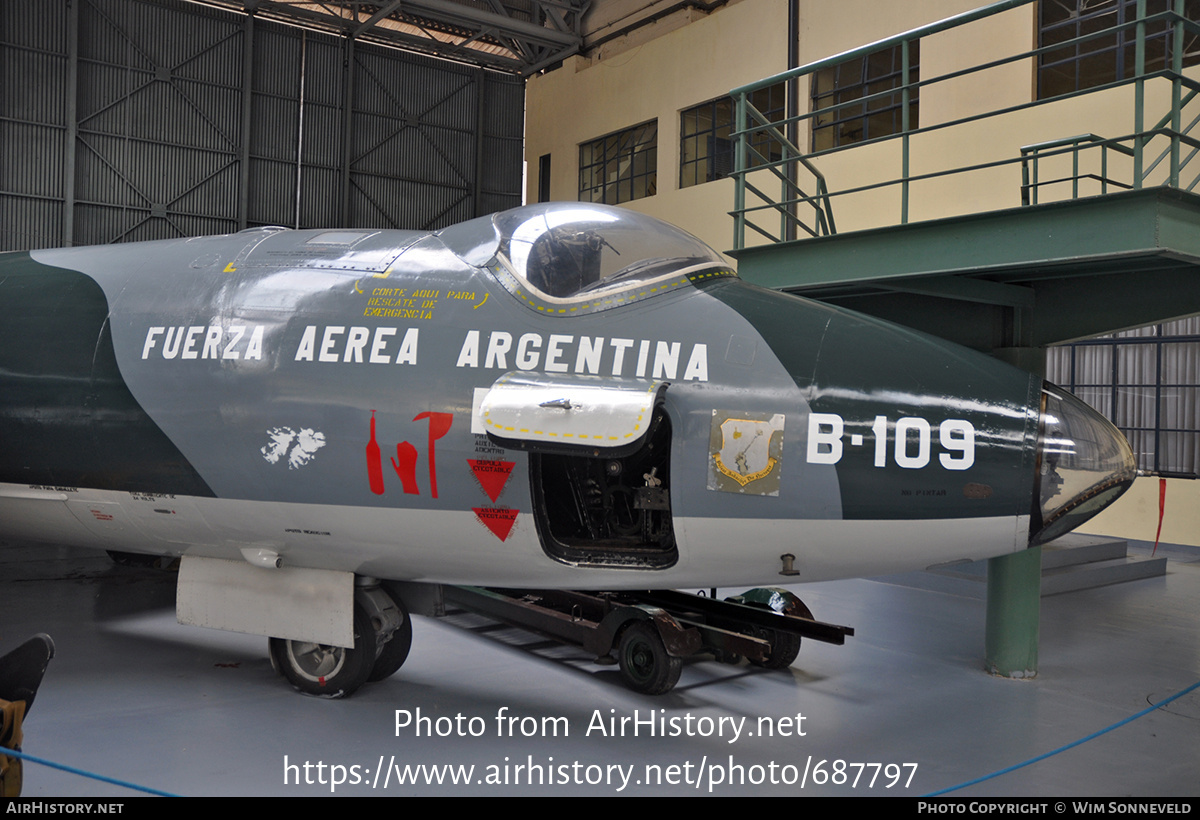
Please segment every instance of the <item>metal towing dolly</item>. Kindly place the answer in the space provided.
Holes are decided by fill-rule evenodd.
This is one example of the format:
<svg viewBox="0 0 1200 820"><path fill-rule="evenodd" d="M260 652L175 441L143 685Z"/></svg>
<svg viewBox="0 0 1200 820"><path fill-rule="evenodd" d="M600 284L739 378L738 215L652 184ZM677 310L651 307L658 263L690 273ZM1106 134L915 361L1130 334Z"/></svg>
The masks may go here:
<svg viewBox="0 0 1200 820"><path fill-rule="evenodd" d="M735 663L743 656L752 664L777 670L790 666L797 656L802 637L842 646L853 628L815 621L807 607L792 593L779 588L757 588L735 597L717 601L715 588L708 597L671 590L607 592L514 589L446 586L443 590L444 602L578 646L596 655L598 663L610 662L614 648L623 680L630 689L647 694L662 694L671 690L679 680L683 658L702 653L712 654L719 662Z"/></svg>

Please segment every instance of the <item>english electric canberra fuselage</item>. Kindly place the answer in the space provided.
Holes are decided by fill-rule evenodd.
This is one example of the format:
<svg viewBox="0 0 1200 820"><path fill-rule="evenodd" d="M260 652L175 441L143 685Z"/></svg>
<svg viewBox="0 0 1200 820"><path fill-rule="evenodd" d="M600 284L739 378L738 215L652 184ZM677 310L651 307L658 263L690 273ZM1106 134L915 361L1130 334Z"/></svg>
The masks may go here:
<svg viewBox="0 0 1200 820"><path fill-rule="evenodd" d="M1072 528L1115 498L1134 477L1129 447L1110 424L1068 395L994 359L896 325L745 284L713 250L677 229L627 210L576 203L523 207L433 232L257 229L224 236L10 254L0 257L0 537L49 539L119 551L179 555L406 581L580 589L632 589L772 583L866 576L1016 551Z"/></svg>

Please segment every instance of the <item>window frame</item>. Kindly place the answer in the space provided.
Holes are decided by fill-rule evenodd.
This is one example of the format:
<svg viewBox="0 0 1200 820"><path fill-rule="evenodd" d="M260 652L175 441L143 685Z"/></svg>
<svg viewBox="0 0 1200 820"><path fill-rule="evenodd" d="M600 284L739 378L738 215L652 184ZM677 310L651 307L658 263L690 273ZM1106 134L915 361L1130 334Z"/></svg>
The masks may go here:
<svg viewBox="0 0 1200 820"><path fill-rule="evenodd" d="M1136 45L1136 30L1131 25L1105 36L1038 54L1037 67L1037 99L1042 100L1084 91L1135 76L1134 50ZM1042 0L1038 3L1037 42L1039 49L1051 47L1057 43L1068 43L1077 38L1136 21L1136 0L1108 0L1089 9L1079 8L1084 0ZM1148 73L1170 69L1173 41L1172 28L1166 20L1147 23L1145 69ZM1183 67L1200 64L1200 37L1185 31ZM1147 0L1147 16L1173 9L1171 0ZM1189 20L1200 20L1200 0L1186 0L1185 13ZM1115 21L1102 19L1115 14ZM1068 49L1074 52L1062 57Z"/></svg>
<svg viewBox="0 0 1200 820"><path fill-rule="evenodd" d="M680 111L680 149L679 188L683 189L725 178L733 173L735 160L732 134L735 129L736 103L733 97L726 96L712 99ZM752 93L751 102L769 121L776 122L786 118L787 83L781 82ZM760 132L754 135L751 146L773 162L782 156L781 149L766 133ZM765 163L752 151L747 159L749 169ZM707 127L701 124L706 114L708 118Z"/></svg>
<svg viewBox="0 0 1200 820"><path fill-rule="evenodd" d="M903 133L903 44L896 44L813 72L810 84L811 128L810 146L813 153L841 148ZM914 86L920 79L920 40L909 40L908 85ZM919 87L911 87L909 94L909 131L919 128ZM856 123L861 125L857 132L846 129Z"/></svg>
<svg viewBox="0 0 1200 820"><path fill-rule="evenodd" d="M657 193L657 152L658 120L652 119L579 144L579 201L614 205L652 196ZM623 168L622 162L629 163Z"/></svg>
<svg viewBox="0 0 1200 820"><path fill-rule="evenodd" d="M1200 320L1194 318L1156 325L1052 347L1047 356L1047 378L1080 398L1114 423L1131 442L1140 469L1164 476L1200 478L1200 412L1187 425L1182 407L1190 406L1184 395L1189 390L1192 394L1191 406L1200 405L1200 370L1194 366L1200 359ZM1189 366L1185 345L1192 345L1193 361ZM1181 423L1173 425L1166 423L1172 414ZM1134 372L1139 358L1142 372ZM1146 372L1152 361L1153 374Z"/></svg>

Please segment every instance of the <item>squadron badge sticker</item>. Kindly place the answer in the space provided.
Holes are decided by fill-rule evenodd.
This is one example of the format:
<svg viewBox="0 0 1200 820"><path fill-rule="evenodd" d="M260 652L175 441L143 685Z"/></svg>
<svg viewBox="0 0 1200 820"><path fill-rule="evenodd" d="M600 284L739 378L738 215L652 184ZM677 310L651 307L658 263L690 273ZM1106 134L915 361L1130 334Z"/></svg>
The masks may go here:
<svg viewBox="0 0 1200 820"><path fill-rule="evenodd" d="M779 496L785 415L713 410L710 434L710 455L708 489L717 491L770 496Z"/></svg>

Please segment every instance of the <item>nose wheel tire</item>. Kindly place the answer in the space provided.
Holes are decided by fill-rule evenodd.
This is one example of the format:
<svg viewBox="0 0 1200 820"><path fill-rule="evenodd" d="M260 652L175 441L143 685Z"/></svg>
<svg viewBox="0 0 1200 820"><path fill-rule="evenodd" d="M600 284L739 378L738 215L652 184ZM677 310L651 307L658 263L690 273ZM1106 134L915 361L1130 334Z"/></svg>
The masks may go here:
<svg viewBox="0 0 1200 820"><path fill-rule="evenodd" d="M400 626L396 628L388 642L381 648L367 678L367 682L375 682L383 680L395 673L403 665L410 651L412 639L412 627L409 614L403 603L397 595L389 593L389 596L399 611L401 622Z"/></svg>
<svg viewBox="0 0 1200 820"><path fill-rule="evenodd" d="M676 685L681 674L682 659L669 655L657 630L650 623L636 622L627 627L621 638L618 651L619 666L622 677L627 686L634 691L654 695L666 693Z"/></svg>
<svg viewBox="0 0 1200 820"><path fill-rule="evenodd" d="M354 607L354 648L347 648L304 641L270 638L269 645L272 661L277 670L300 692L320 697L337 698L349 696L368 680L376 661L374 636L369 619L359 606Z"/></svg>

